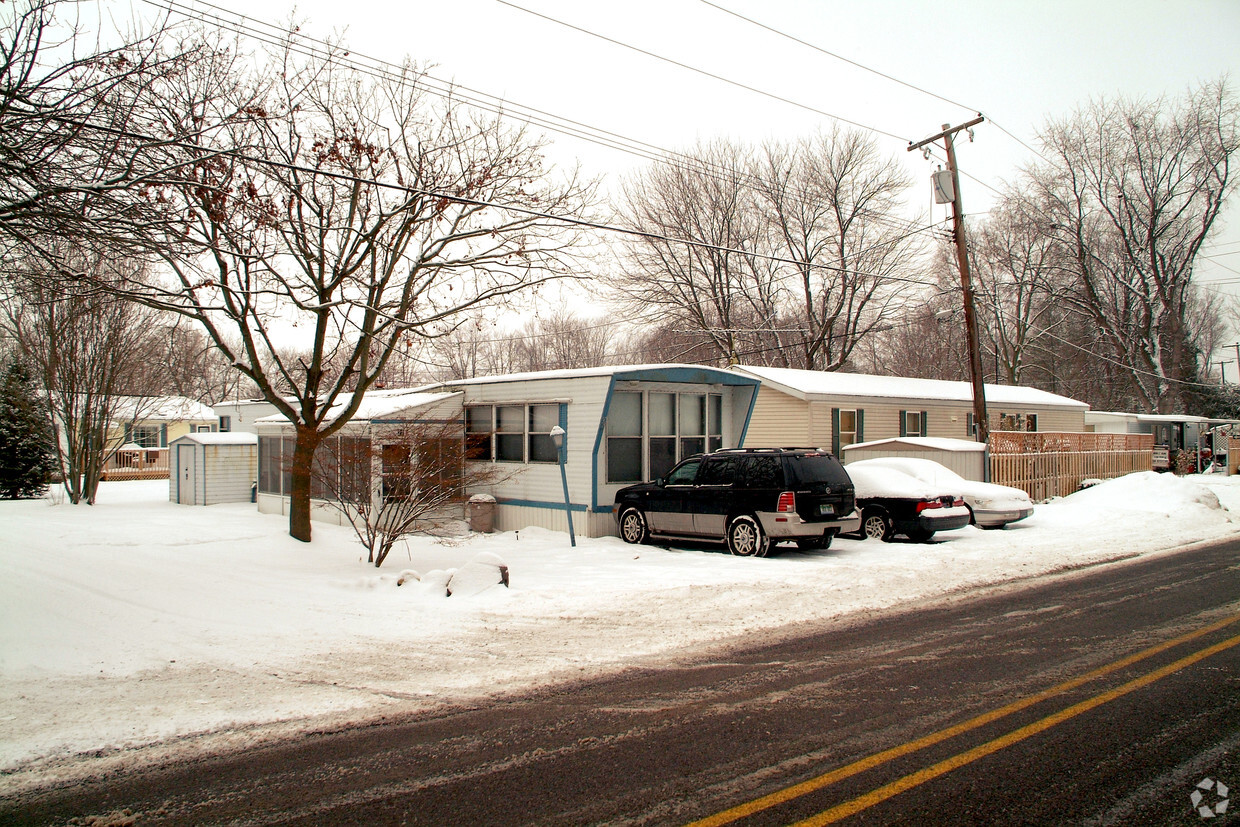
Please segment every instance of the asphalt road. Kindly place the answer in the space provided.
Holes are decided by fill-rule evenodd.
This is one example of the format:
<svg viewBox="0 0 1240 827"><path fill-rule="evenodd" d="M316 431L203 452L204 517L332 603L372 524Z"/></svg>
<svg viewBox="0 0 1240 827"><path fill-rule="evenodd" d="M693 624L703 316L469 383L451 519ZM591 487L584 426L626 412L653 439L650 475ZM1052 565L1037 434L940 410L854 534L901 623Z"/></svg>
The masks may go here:
<svg viewBox="0 0 1240 827"><path fill-rule="evenodd" d="M321 734L231 755L212 755L131 776L104 778L0 801L0 823L545 825L612 824L1240 824L1240 546L1237 541L1010 586L937 606L883 615L729 652L727 656L630 671L604 681L569 685L487 706Z"/></svg>

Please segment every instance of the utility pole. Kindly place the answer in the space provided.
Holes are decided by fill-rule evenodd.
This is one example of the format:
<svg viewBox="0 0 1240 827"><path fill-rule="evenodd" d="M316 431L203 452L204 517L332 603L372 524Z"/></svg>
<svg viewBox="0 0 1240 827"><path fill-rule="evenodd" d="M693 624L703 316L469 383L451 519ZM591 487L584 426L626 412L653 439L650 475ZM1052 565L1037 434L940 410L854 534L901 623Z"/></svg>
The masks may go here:
<svg viewBox="0 0 1240 827"><path fill-rule="evenodd" d="M955 127L944 124L941 132L916 144L910 143L908 151L921 148L940 139L944 141L951 182L951 200L953 212L953 231L963 296L965 326L973 395L974 416L977 442L988 443L989 426L985 403L984 386L980 348L963 221L963 212L953 138L954 134L983 122L984 118L980 115L975 119Z"/></svg>
<svg viewBox="0 0 1240 827"><path fill-rule="evenodd" d="M1235 343L1224 347L1230 347L1235 348L1237 356L1236 357L1238 368L1240 368L1240 343ZM1240 379L1237 380L1240 382Z"/></svg>
<svg viewBox="0 0 1240 827"><path fill-rule="evenodd" d="M1219 361L1213 363L1219 365L1220 369L1220 385L1225 385L1225 375L1224 366L1229 362L1225 361Z"/></svg>

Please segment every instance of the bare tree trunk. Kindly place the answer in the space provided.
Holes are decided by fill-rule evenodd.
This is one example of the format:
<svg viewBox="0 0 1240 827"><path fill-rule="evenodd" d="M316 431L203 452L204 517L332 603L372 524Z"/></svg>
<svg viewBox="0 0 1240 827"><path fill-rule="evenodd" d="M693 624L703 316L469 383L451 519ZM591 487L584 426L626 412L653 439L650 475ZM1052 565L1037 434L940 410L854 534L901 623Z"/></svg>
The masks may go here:
<svg viewBox="0 0 1240 827"><path fill-rule="evenodd" d="M311 486L315 453L322 440L322 436L316 427L311 426L297 425L291 470L290 513L290 535L301 542L311 542Z"/></svg>

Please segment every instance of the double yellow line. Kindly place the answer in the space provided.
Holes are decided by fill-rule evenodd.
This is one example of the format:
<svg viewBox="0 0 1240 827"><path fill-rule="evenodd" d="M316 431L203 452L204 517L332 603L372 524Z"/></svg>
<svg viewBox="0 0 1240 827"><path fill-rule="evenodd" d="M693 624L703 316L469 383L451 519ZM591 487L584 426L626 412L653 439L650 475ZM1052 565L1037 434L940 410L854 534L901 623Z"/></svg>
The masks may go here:
<svg viewBox="0 0 1240 827"><path fill-rule="evenodd" d="M1239 613L1101 667L1049 688L963 722L870 756L813 778L692 823L687 827L718 827L782 804L840 781L981 727L1166 651L1239 622ZM798 823L797 827L831 824L1050 728L1060 723L1139 689L1222 651L1240 645L1240 634L1201 650L1100 694L872 791Z"/></svg>

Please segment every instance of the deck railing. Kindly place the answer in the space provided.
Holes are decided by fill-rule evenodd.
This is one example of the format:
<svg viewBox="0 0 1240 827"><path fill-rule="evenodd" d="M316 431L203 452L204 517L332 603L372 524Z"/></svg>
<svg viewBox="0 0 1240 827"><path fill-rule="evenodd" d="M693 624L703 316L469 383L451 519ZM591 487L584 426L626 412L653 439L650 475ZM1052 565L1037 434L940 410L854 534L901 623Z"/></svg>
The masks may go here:
<svg viewBox="0 0 1240 827"><path fill-rule="evenodd" d="M124 449L116 451L105 463L102 479L114 481L169 478L169 452L167 448L143 448L141 449Z"/></svg>
<svg viewBox="0 0 1240 827"><path fill-rule="evenodd" d="M1015 432L999 431L990 433L990 469L992 482L1022 489L1036 500L1068 495L1079 490L1083 481L1089 479L1108 479L1134 472L1152 470L1153 452L1153 434L1123 434L1052 432Z"/></svg>

